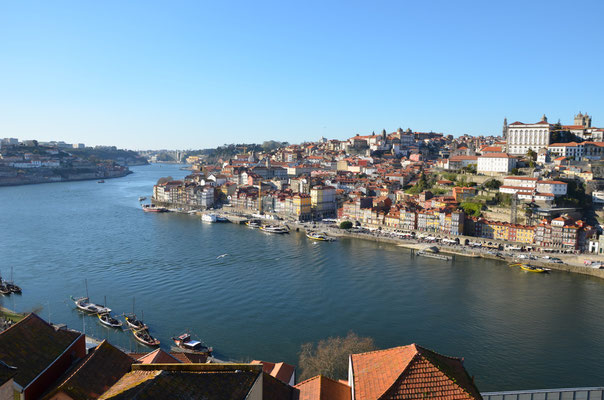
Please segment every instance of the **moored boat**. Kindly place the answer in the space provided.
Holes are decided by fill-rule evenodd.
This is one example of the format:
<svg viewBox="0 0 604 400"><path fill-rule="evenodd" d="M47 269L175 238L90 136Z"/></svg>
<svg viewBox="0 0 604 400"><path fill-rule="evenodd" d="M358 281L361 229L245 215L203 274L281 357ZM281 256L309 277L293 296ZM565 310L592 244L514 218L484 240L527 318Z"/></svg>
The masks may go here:
<svg viewBox="0 0 604 400"><path fill-rule="evenodd" d="M167 212L168 210L167 208L163 207L158 207L153 204L143 204L142 207L143 211L146 212L151 212L158 213Z"/></svg>
<svg viewBox="0 0 604 400"><path fill-rule="evenodd" d="M151 347L156 347L160 345L160 341L157 339L153 338L150 334L146 329L142 330L136 330L132 329L132 333L133 333L135 339L141 343Z"/></svg>
<svg viewBox="0 0 604 400"><path fill-rule="evenodd" d="M309 239L319 241L332 241L335 239L331 237L330 237L323 233L313 232L308 232L306 235Z"/></svg>
<svg viewBox="0 0 604 400"><path fill-rule="evenodd" d="M129 315L124 315L124 318L128 327L134 330L144 330L148 329L148 326L144 324L142 320L138 320L135 314L127 314Z"/></svg>
<svg viewBox="0 0 604 400"><path fill-rule="evenodd" d="M285 234L289 233L289 229L285 227L280 226L276 225L266 225L259 228L263 231L263 232L277 234Z"/></svg>
<svg viewBox="0 0 604 400"><path fill-rule="evenodd" d="M201 216L202 223L203 222L213 223L217 222L217 218L216 214L208 213L206 213Z"/></svg>
<svg viewBox="0 0 604 400"><path fill-rule="evenodd" d="M22 289L18 286L11 282L6 282L5 284L7 289L9 289L11 293L21 294L22 293Z"/></svg>
<svg viewBox="0 0 604 400"><path fill-rule="evenodd" d="M104 183L106 182L102 179L96 182L100 183Z"/></svg>
<svg viewBox="0 0 604 400"><path fill-rule="evenodd" d="M111 309L102 305L98 305L90 302L88 297L75 298L72 296L71 298L74 302L77 308L82 311L89 313L95 314L104 313L110 313Z"/></svg>
<svg viewBox="0 0 604 400"><path fill-rule="evenodd" d="M0 282L0 294L3 295L9 295L12 293L11 291L8 287L5 282Z"/></svg>
<svg viewBox="0 0 604 400"><path fill-rule="evenodd" d="M261 221L257 219L253 219L246 222L246 225L251 228L261 228L262 226Z"/></svg>
<svg viewBox="0 0 604 400"><path fill-rule="evenodd" d="M180 348L186 350L197 351L211 353L213 349L210 347L206 346L200 341L192 339L190 334L185 333L183 334L172 338L175 344Z"/></svg>
<svg viewBox="0 0 604 400"><path fill-rule="evenodd" d="M547 273L551 270L549 268L545 268L533 266L525 264L523 264L519 267L523 270L528 272L541 273Z"/></svg>
<svg viewBox="0 0 604 400"><path fill-rule="evenodd" d="M111 316L110 313L103 313L101 314L97 314L99 320L103 325L108 326L114 328L121 328L122 326L122 322Z"/></svg>

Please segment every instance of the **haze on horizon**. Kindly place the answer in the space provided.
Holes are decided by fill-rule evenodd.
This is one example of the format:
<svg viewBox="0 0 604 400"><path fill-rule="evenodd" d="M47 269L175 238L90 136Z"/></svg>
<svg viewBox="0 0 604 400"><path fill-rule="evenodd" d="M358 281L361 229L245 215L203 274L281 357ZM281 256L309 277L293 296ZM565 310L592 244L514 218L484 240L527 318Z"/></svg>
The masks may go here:
<svg viewBox="0 0 604 400"><path fill-rule="evenodd" d="M590 1L486 2L482 1L380 2L205 2L187 1L75 2L4 2L0 7L1 92L0 136L111 145L133 149L168 148L192 149L214 147L225 143L260 142L272 139L294 143L326 137L341 138L400 128L453 134L500 134L503 119L536 122L545 112L551 121L572 122L572 116L580 111L591 113L596 126L604 125L604 80L601 72L604 59L604 33L601 28L604 2Z"/></svg>

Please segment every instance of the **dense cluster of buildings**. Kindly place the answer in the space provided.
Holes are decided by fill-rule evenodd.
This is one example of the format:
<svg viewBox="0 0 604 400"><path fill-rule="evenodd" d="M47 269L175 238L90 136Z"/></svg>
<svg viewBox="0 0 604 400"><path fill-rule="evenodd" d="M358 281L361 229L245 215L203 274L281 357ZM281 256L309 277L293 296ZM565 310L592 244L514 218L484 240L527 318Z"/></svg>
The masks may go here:
<svg viewBox="0 0 604 400"><path fill-rule="evenodd" d="M159 349L145 353L127 353L104 341L97 343L88 342L85 334L60 326L51 325L35 314L30 314L21 321L0 333L0 400L29 399L62 400L120 399L293 400L367 400L411 398L425 398L459 400L482 400L481 394L463 365L463 359L445 356L415 344L370 352L349 355L348 380L336 380L320 375L297 383L295 366L283 362L275 363L255 360L250 363L215 363L205 353L187 352L169 352Z"/></svg>
<svg viewBox="0 0 604 400"><path fill-rule="evenodd" d="M354 136L346 140L326 140L287 146L266 152L237 154L214 163L206 163L203 156L189 157L194 172L181 181L160 182L154 187L153 202L189 209L224 207L240 212L273 214L285 219L303 221L338 217L370 228L431 232L452 236L471 236L529 244L544 248L578 251L586 249L588 240L597 230L586 224L582 216L551 213L541 215L522 226L512 219L492 221L467 215L462 203L470 202L485 189L484 185L490 180L499 182L494 192L513 198L521 208L528 204L552 208L568 196L570 181L584 186L595 181L592 165L601 159L604 146L603 129L591 127L591 116L580 113L575 117L575 125L550 124L545 116L538 123L504 122L502 136L466 136L456 138L433 132L416 132L399 129L395 132ZM553 239L540 231L555 232L558 218L563 218L568 233L564 240ZM445 180L446 174L463 177L465 181Z"/></svg>

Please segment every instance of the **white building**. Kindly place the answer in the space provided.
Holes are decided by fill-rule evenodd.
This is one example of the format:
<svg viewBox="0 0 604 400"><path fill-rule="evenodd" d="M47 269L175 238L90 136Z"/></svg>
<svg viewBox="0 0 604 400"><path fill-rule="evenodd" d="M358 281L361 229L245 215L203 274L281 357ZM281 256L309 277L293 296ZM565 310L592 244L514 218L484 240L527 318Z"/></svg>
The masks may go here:
<svg viewBox="0 0 604 400"><path fill-rule="evenodd" d="M562 156L570 158L574 157L577 159L581 159L584 154L584 143L569 142L571 143L560 143L550 144L548 147L548 151L552 154L558 156Z"/></svg>
<svg viewBox="0 0 604 400"><path fill-rule="evenodd" d="M536 188L537 192L542 193L549 193L555 196L563 196L567 194L567 183L559 181L537 181Z"/></svg>
<svg viewBox="0 0 604 400"><path fill-rule="evenodd" d="M488 153L478 157L477 172L488 175L504 173L509 173L512 169L516 167L517 162L516 158L505 153Z"/></svg>
<svg viewBox="0 0 604 400"><path fill-rule="evenodd" d="M531 149L536 152L542 148L547 148L550 143L551 134L551 126L544 115L542 120L540 122L533 124L527 124L520 122L515 122L507 126L507 152L514 155L524 155Z"/></svg>

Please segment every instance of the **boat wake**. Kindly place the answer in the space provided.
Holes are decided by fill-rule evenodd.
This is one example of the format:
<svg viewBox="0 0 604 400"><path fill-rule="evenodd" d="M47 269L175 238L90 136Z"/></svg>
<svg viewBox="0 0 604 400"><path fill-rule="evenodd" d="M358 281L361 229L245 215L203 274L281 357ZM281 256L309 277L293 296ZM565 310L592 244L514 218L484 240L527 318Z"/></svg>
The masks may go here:
<svg viewBox="0 0 604 400"><path fill-rule="evenodd" d="M228 254L223 254L221 255L220 255L216 258L219 259L226 257Z"/></svg>

